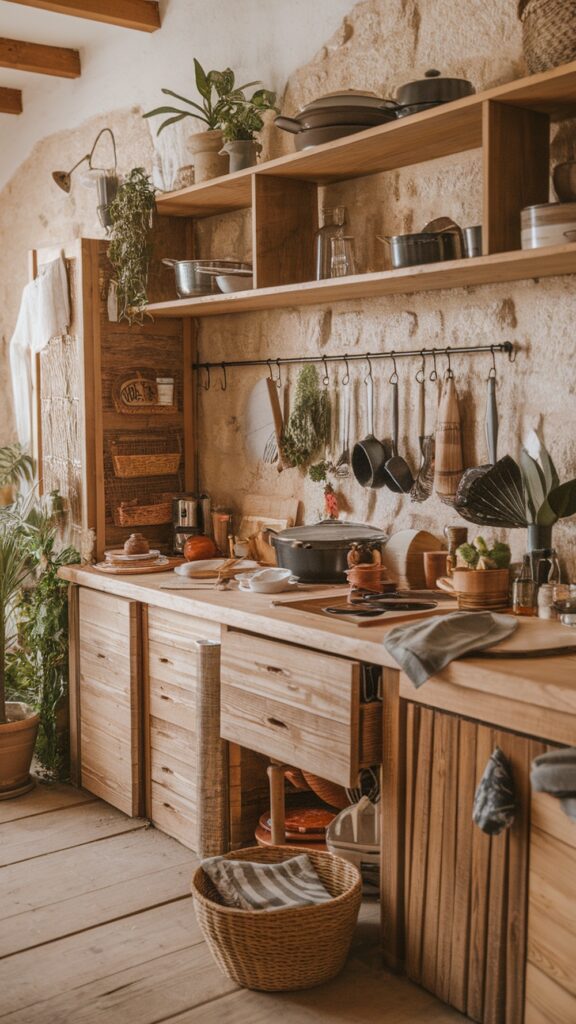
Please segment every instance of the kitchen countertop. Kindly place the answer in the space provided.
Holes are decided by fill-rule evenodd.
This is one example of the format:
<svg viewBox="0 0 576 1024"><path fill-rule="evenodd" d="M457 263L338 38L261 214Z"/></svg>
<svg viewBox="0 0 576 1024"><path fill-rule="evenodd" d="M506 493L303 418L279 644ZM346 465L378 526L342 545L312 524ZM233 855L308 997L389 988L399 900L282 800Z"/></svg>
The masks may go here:
<svg viewBox="0 0 576 1024"><path fill-rule="evenodd" d="M393 622L361 629L355 624L323 618L284 606L286 602L305 597L335 596L335 588L309 588L296 594L260 595L231 590L165 590L162 585L177 579L169 573L128 577L107 575L89 567L67 566L60 570L61 577L71 582L107 593L186 614L282 641L288 642L398 670L398 665L385 649L383 641ZM468 658L455 661L417 690L400 671L401 697L502 727L568 745L576 745L576 654L552 657L520 660ZM564 646L576 643L576 632L555 622L534 619L520 619L514 638L514 646ZM509 639L499 646L502 651L511 644Z"/></svg>

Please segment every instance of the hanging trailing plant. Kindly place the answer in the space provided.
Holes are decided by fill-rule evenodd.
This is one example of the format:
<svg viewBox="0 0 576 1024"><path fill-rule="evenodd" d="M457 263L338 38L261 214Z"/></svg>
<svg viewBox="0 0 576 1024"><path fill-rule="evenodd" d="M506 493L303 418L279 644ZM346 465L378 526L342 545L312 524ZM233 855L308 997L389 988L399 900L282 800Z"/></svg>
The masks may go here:
<svg viewBox="0 0 576 1024"><path fill-rule="evenodd" d="M150 238L152 213L155 205L155 188L143 167L133 169L119 187L115 198L110 205L109 212L111 223L111 239L108 252L109 259L114 269L118 304L118 318L127 320L130 324L143 322L147 300L147 282L151 248Z"/></svg>
<svg viewBox="0 0 576 1024"><path fill-rule="evenodd" d="M326 442L328 435L330 420L330 404L326 389L320 388L317 370L312 364L302 367L297 381L294 408L290 415L282 436L282 454L286 461L300 467L308 465L313 457Z"/></svg>

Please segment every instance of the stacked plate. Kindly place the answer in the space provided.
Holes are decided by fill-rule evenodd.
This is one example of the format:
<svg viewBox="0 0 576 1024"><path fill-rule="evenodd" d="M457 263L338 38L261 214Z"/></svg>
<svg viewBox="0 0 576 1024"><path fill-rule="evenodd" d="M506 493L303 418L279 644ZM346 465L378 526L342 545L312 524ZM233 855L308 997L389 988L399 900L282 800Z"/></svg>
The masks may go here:
<svg viewBox="0 0 576 1024"><path fill-rule="evenodd" d="M295 135L295 145L297 150L301 150L337 139L394 120L396 116L396 104L391 100L380 97L373 93L353 90L344 91L325 95L308 104L292 118L280 115L274 120L277 126Z"/></svg>

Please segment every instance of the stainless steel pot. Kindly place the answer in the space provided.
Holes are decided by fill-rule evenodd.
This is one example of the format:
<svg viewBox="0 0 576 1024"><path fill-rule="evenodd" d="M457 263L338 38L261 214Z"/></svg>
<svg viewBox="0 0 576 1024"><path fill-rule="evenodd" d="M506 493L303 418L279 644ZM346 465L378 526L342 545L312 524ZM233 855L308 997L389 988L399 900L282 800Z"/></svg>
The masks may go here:
<svg viewBox="0 0 576 1024"><path fill-rule="evenodd" d="M393 236L376 236L389 247L391 264L394 269L462 258L463 253L461 232L449 230L445 231L429 231Z"/></svg>
<svg viewBox="0 0 576 1024"><path fill-rule="evenodd" d="M177 294L181 298L185 298L211 294L220 294L214 274L219 273L225 273L236 270L251 270L250 263L225 259L215 260L178 260L163 258L162 263L173 268L175 273L175 281ZM213 271L207 274L206 271Z"/></svg>
<svg viewBox="0 0 576 1024"><path fill-rule="evenodd" d="M268 537L275 548L279 567L289 569L301 582L320 583L344 583L346 579L345 573L348 568L347 555L353 545L357 544L382 550L388 538L382 531L367 525L333 520L325 520L316 524L291 528L276 534L270 531Z"/></svg>

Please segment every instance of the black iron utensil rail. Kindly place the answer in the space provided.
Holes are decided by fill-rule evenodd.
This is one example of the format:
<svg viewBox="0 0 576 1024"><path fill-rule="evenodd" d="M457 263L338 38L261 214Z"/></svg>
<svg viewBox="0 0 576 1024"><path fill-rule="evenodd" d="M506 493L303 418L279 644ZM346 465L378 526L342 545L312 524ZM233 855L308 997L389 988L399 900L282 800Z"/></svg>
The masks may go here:
<svg viewBox="0 0 576 1024"><path fill-rule="evenodd" d="M227 384L226 371L231 368L254 367L260 366L268 368L271 376L274 367L279 371L282 366L294 365L317 364L324 365L327 379L327 365L331 363L345 364L346 372L343 383L348 383L349 376L348 363L366 361L370 373L372 361L391 359L395 365L396 360L406 358L432 358L434 365L433 373L437 378L436 359L443 356L448 360L447 371L451 375L450 359L454 355L474 355L484 353L490 353L494 359L496 353L507 354L510 362L515 362L516 352L514 343L507 341L501 343L469 346L453 346L425 348L410 350L393 350L382 352L351 353L307 356L292 356L266 359L226 360L216 362L198 361L193 365L196 372L203 370L206 374L206 380L201 382L201 386L207 391L211 386L210 373L214 368L222 371L221 389L226 390Z"/></svg>

